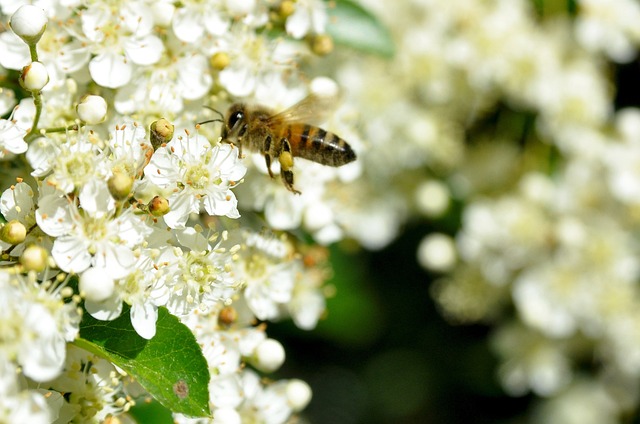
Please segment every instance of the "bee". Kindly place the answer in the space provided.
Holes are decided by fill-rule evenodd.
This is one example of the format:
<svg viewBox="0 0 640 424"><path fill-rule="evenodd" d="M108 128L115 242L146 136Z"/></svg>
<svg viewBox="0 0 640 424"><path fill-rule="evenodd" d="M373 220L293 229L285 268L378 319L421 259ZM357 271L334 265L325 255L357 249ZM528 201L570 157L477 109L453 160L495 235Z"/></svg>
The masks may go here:
<svg viewBox="0 0 640 424"><path fill-rule="evenodd" d="M275 114L269 109L263 106L238 103L231 105L225 114L221 133L222 141L235 144L239 147L239 153L241 158L243 148L257 152L264 156L267 169L270 177L274 178L271 166L274 160L279 161L281 178L286 188L297 195L301 193L294 188L294 176L293 172L294 156L329 166L338 167L356 160L356 154L348 143L337 135L314 125L322 120L335 101L334 97L325 97L312 94L285 110Z"/></svg>

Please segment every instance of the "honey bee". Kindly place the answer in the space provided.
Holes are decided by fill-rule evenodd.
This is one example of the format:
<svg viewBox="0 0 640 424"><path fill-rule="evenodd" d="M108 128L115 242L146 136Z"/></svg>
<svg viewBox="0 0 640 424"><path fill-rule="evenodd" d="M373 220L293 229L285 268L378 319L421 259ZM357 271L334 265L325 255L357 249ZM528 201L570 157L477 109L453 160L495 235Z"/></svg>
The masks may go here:
<svg viewBox="0 0 640 424"><path fill-rule="evenodd" d="M321 121L335 101L335 97L325 97L311 94L286 110L275 114L266 107L241 103L232 104L225 115L221 134L223 142L237 144L241 158L243 148L263 154L270 178L275 178L270 166L274 160L279 160L281 177L286 188L293 193L300 194L294 187L293 158L298 157L329 166L338 167L356 160L356 154L348 143L337 135L314 125L314 123Z"/></svg>

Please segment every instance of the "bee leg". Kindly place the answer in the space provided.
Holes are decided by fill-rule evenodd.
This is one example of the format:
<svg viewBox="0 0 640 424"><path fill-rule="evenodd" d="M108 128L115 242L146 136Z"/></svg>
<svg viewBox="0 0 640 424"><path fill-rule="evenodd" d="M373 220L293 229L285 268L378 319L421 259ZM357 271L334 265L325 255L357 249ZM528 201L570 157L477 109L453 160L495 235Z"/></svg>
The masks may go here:
<svg viewBox="0 0 640 424"><path fill-rule="evenodd" d="M269 134L265 139L264 148L264 154L266 166L269 174L272 179L275 178L271 169L271 160L272 160L270 152L272 138Z"/></svg>
<svg viewBox="0 0 640 424"><path fill-rule="evenodd" d="M291 147L289 142L285 137L282 141L282 150L278 158L280 163L281 171L281 177L287 189L292 192L296 194L301 194L301 192L297 190L293 187L294 180L293 167L293 156L291 152Z"/></svg>
<svg viewBox="0 0 640 424"><path fill-rule="evenodd" d="M240 159L244 158L242 147L242 139L244 135L248 129L248 125L246 123L241 129L238 134L237 139L237 141L239 149L239 157Z"/></svg>

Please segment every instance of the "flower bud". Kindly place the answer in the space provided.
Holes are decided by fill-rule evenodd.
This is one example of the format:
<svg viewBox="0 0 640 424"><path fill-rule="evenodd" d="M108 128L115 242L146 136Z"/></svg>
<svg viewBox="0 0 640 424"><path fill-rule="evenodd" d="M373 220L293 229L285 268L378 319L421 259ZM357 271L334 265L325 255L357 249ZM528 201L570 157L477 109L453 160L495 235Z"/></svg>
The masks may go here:
<svg viewBox="0 0 640 424"><path fill-rule="evenodd" d="M46 267L48 258L48 254L47 250L40 246L36 245L30 245L24 250L19 259L20 262L24 268L25 271L34 271L39 272L43 271Z"/></svg>
<svg viewBox="0 0 640 424"><path fill-rule="evenodd" d="M296 412L303 410L309 403L312 397L312 391L309 385L304 381L297 379L292 379L287 383L286 390L287 401L290 407Z"/></svg>
<svg viewBox="0 0 640 424"><path fill-rule="evenodd" d="M39 7L27 4L20 7L12 16L10 21L10 25L13 32L25 41L29 45L34 45L39 41L45 30L48 20L44 10Z"/></svg>
<svg viewBox="0 0 640 424"><path fill-rule="evenodd" d="M109 179L107 183L110 192L114 199L119 200L123 200L127 198L131 192L133 188L134 182L134 178L125 173L120 171L116 171Z"/></svg>
<svg viewBox="0 0 640 424"><path fill-rule="evenodd" d="M316 55L323 56L327 55L333 51L334 47L333 43L333 39L329 35L325 34L319 34L312 37L311 42L311 49Z"/></svg>
<svg viewBox="0 0 640 424"><path fill-rule="evenodd" d="M163 118L158 120L151 123L150 130L150 143L156 151L160 146L169 142L173 138L174 130L174 125L167 120Z"/></svg>
<svg viewBox="0 0 640 424"><path fill-rule="evenodd" d="M234 307L230 306L226 306L219 311L218 318L218 322L220 326L228 327L235 323L238 318L238 312Z"/></svg>
<svg viewBox="0 0 640 424"><path fill-rule="evenodd" d="M79 283L79 289L81 294L88 300L95 302L101 302L107 299L113 295L115 288L115 281L106 273L104 269L96 268L89 268L80 276Z"/></svg>
<svg viewBox="0 0 640 424"><path fill-rule="evenodd" d="M295 11L295 5L294 1L290 0L285 0L281 2L279 9L279 14L281 18L286 18L293 14Z"/></svg>
<svg viewBox="0 0 640 424"><path fill-rule="evenodd" d="M22 87L29 91L34 92L40 91L49 81L49 76L46 67L40 62L36 61L24 67L20 76L19 82Z"/></svg>
<svg viewBox="0 0 640 424"><path fill-rule="evenodd" d="M427 269L439 272L445 272L451 269L455 264L457 258L455 245L453 239L447 235L439 233L434 233L427 236L420 242L417 253L418 262Z"/></svg>
<svg viewBox="0 0 640 424"><path fill-rule="evenodd" d="M267 338L256 347L253 357L249 361L258 370L269 373L274 371L281 367L285 359L285 352L283 347L278 340Z"/></svg>
<svg viewBox="0 0 640 424"><path fill-rule="evenodd" d="M107 103L103 97L95 95L86 95L81 100L76 109L79 119L87 124L92 125L98 124L102 122L106 119L107 111Z"/></svg>
<svg viewBox="0 0 640 424"><path fill-rule="evenodd" d="M0 230L0 240L1 240L12 245L18 244L24 241L26 237L26 227L19 220L13 220L6 223Z"/></svg>
<svg viewBox="0 0 640 424"><path fill-rule="evenodd" d="M419 185L416 191L415 196L416 205L419 211L428 217L438 217L445 213L449 205L450 199L449 190L444 183L434 180L424 182Z"/></svg>
<svg viewBox="0 0 640 424"><path fill-rule="evenodd" d="M230 64L230 60L229 55L225 52L217 52L211 57L210 62L211 66L215 69L220 71L224 69Z"/></svg>
<svg viewBox="0 0 640 424"><path fill-rule="evenodd" d="M147 205L149 212L154 216L159 217L164 215L170 211L169 203L167 199L161 196L155 196Z"/></svg>

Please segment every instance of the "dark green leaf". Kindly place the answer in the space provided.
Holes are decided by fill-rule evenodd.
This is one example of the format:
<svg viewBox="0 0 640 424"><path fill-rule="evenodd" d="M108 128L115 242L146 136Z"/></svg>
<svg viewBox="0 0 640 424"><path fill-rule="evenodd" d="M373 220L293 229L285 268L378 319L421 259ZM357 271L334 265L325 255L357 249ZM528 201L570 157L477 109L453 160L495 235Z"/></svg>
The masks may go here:
<svg viewBox="0 0 640 424"><path fill-rule="evenodd" d="M330 19L327 29L328 34L333 38L336 43L351 47L364 52L378 54L387 57L393 57L395 48L391 35L387 29L376 17L356 3L350 0L336 0L331 2L328 10Z"/></svg>
<svg viewBox="0 0 640 424"><path fill-rule="evenodd" d="M124 311L120 317L113 321L98 321L85 312L81 325L80 336L74 343L78 346L111 361L135 378L157 400L172 411L182 413L186 415L202 417L210 415L208 385L210 377L207 364L199 346L190 330L164 308L159 308L156 335L150 341L139 336L131 325L128 310Z"/></svg>

